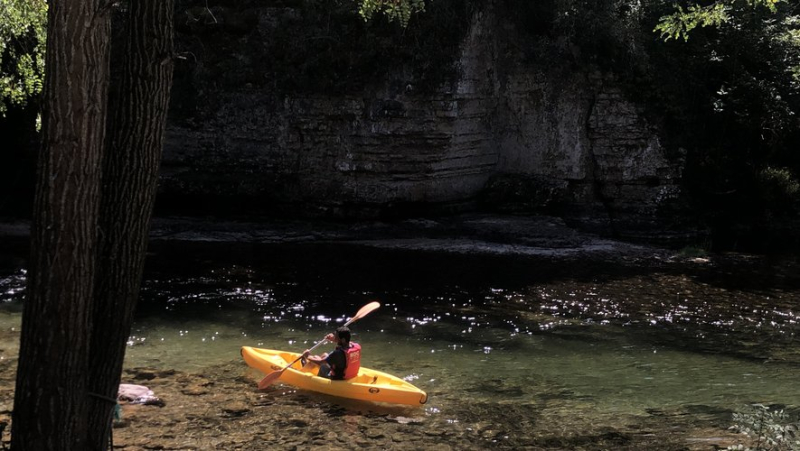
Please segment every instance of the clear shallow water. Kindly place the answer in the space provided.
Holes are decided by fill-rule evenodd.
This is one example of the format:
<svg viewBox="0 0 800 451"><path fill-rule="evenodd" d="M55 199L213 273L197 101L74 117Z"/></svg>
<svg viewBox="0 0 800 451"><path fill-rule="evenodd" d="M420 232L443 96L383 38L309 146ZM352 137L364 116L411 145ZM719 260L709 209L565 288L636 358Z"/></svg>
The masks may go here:
<svg viewBox="0 0 800 451"><path fill-rule="evenodd" d="M194 371L233 361L247 371L238 354L242 345L303 351L374 298L384 305L351 327L364 348L364 365L405 377L430 394L424 413L456 427L477 428L500 410L536 412L540 426L576 424L627 425L670 412L703 421L729 422L731 413L752 402L785 406L794 413L800 405L798 322L800 287L796 263L740 258L719 260L669 262L660 259L597 261L446 255L327 246L261 246L166 243L155 245L148 261L142 298L125 365ZM24 285L24 261L8 259L0 276L0 329L18 328L20 288ZM249 372L254 382L261 376Z"/></svg>
<svg viewBox="0 0 800 451"><path fill-rule="evenodd" d="M386 320L365 318L362 323L353 326L357 340L365 345L364 365L405 377L431 394L429 405L437 408L468 396L472 401L534 403L541 397L555 393L567 399L579 400L589 407L611 413L641 414L650 409L677 408L687 405L702 405L730 409L754 402L800 405L800 385L796 384L797 366L714 354L698 353L634 341L624 335L596 338L605 334L601 326L587 326L601 330L585 330L585 339L540 335L509 335L490 329L473 331L468 339L446 340L448 326L422 327L408 334L378 330L375 324ZM214 322L192 320L146 325L137 324L127 358L128 365L195 371L237 357L241 345L300 351L311 346L332 328L272 325L266 330L243 328L247 320L229 315ZM453 336L460 333L451 326Z"/></svg>

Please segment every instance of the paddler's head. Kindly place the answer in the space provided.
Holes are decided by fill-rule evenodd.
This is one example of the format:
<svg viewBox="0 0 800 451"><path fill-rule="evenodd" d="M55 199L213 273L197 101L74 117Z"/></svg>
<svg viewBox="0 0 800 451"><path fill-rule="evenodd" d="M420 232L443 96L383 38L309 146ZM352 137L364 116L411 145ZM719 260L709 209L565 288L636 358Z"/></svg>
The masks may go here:
<svg viewBox="0 0 800 451"><path fill-rule="evenodd" d="M351 335L350 331L348 327L342 326L337 329L335 333L337 340L338 344L346 348L349 346Z"/></svg>

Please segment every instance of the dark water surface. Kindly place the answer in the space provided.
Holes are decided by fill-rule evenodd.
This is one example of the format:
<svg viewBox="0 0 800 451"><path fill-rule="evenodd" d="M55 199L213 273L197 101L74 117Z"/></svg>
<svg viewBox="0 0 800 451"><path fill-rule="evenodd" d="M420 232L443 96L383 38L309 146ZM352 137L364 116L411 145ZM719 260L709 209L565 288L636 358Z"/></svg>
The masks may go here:
<svg viewBox="0 0 800 451"><path fill-rule="evenodd" d="M680 447L707 449L730 440L731 414L754 402L781 407L794 414L800 406L800 345L797 340L800 305L800 275L796 261L730 255L700 259L613 256L585 258L498 256L396 251L337 245L260 245L162 242L152 245L142 296L125 366L206 373L217 364L240 372L253 390L260 375L248 370L238 354L242 345L303 351L373 299L383 306L351 327L364 349L363 365L404 377L429 393L429 404L417 409L371 410L405 425L421 425L410 432L428 445L453 448L499 446L523 449L548 448L638 448L637 442L661 449ZM18 329L25 263L19 246L7 245L0 268L0 330ZM308 393L289 390L269 392L270 402L285 402L288 409L300 399L357 413L366 407ZM0 359L14 357L15 343L1 343Z"/></svg>

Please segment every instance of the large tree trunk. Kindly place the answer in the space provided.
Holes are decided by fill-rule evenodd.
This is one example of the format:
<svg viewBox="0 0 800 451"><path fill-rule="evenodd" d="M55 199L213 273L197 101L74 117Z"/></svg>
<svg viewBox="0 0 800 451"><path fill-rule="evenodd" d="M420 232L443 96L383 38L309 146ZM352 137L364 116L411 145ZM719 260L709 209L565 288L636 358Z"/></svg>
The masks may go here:
<svg viewBox="0 0 800 451"><path fill-rule="evenodd" d="M97 223L100 188L100 167L105 131L110 26L108 15L101 10L101 0L88 0L79 2L49 2L43 142L38 162L27 296L24 308L13 417L12 446L14 450L86 450L85 442L90 395L87 385L92 317L91 303L93 298Z"/></svg>
<svg viewBox="0 0 800 451"><path fill-rule="evenodd" d="M13 450L106 450L125 351L140 285L163 142L172 76L172 0L138 0L130 3L130 19L122 73L116 87L105 141L110 27L107 13L97 0L84 2L50 2L48 29L47 76L45 93L44 142L38 168L28 291L25 307L13 418L12 444Z"/></svg>
<svg viewBox="0 0 800 451"><path fill-rule="evenodd" d="M148 238L150 220L156 192L172 78L173 0L137 0L130 3L129 19L120 80L112 88L108 134L108 148L103 160L102 199L100 206L100 229L98 262L94 298L94 319L92 339L97 345L91 347L89 385L91 391L115 399L120 379L126 345L132 325L134 309L138 298ZM114 404L98 399L90 414L89 449L104 449L111 424Z"/></svg>

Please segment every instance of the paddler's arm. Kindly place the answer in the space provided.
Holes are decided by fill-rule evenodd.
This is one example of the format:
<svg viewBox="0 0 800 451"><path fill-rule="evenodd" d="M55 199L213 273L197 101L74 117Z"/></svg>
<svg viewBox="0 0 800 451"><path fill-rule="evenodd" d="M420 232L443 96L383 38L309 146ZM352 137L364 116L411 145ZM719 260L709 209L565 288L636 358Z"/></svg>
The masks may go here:
<svg viewBox="0 0 800 451"><path fill-rule="evenodd" d="M310 350L306 349L303 353L303 358L313 363L319 364L325 362L327 357L327 352L321 356L310 356ZM334 333L329 333L325 338L329 341L334 342L336 339Z"/></svg>
<svg viewBox="0 0 800 451"><path fill-rule="evenodd" d="M303 358L308 360L308 361L316 364L320 364L325 362L325 358L327 357L327 354L323 354L322 356L309 356L310 352L311 351L307 350L303 352Z"/></svg>

